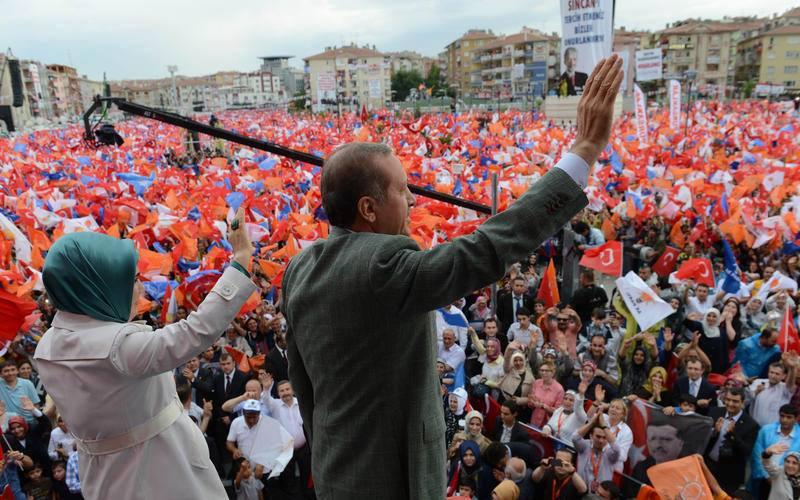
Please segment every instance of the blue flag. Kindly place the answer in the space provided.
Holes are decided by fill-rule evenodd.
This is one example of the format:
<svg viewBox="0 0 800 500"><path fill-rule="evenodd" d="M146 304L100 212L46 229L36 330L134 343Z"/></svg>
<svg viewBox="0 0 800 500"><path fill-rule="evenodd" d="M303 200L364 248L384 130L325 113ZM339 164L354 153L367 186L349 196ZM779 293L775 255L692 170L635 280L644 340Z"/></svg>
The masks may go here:
<svg viewBox="0 0 800 500"><path fill-rule="evenodd" d="M442 314L444 320L446 324L450 326L457 327L468 328L469 324L462 314L456 313L452 313L448 312L443 308L436 310Z"/></svg>
<svg viewBox="0 0 800 500"><path fill-rule="evenodd" d="M723 240L724 274L725 277L722 286L722 290L728 293L736 294L740 290L741 284L739 269L733 252L727 240Z"/></svg>

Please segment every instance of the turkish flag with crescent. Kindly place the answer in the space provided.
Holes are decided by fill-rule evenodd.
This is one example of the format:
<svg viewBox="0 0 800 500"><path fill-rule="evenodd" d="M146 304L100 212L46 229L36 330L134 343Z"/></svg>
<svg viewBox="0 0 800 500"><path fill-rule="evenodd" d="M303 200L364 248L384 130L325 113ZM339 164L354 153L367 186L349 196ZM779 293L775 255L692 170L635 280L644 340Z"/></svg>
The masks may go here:
<svg viewBox="0 0 800 500"><path fill-rule="evenodd" d="M602 245L585 250L579 264L582 266L593 269L605 274L618 277L622 275L623 246L621 241L610 241Z"/></svg>
<svg viewBox="0 0 800 500"><path fill-rule="evenodd" d="M777 343L783 352L794 351L792 352L800 353L800 338L798 338L798 333L795 327L791 310L791 308L787 307L784 314Z"/></svg>
<svg viewBox="0 0 800 500"><path fill-rule="evenodd" d="M678 270L675 277L681 280L691 279L700 284L705 284L712 288L715 286L712 264L710 260L706 258L693 258L685 261Z"/></svg>
<svg viewBox="0 0 800 500"><path fill-rule="evenodd" d="M667 246L662 254L652 267L652 270L659 276L665 277L672 273L677 263L677 258L680 253L679 249L669 246Z"/></svg>

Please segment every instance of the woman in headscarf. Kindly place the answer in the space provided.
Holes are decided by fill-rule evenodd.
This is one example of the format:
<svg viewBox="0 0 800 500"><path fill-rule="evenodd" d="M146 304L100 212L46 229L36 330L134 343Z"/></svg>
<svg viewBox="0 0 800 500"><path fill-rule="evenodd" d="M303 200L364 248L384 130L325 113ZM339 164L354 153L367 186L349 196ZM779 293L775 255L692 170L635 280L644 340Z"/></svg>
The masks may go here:
<svg viewBox="0 0 800 500"><path fill-rule="evenodd" d="M459 429L459 420L463 419L465 415L465 407L468 397L467 393L463 388L459 387L448 395L448 403L444 410L446 429L446 446L449 447L455 435Z"/></svg>
<svg viewBox="0 0 800 500"><path fill-rule="evenodd" d="M511 400L515 402L519 410L518 417L519 421L529 421L530 417L530 410L527 406L529 392L534 381L534 377L529 365L523 352L515 350L511 345L506 350L504 358L504 375L498 386L500 393L498 402L502 404L505 400Z"/></svg>
<svg viewBox="0 0 800 500"><path fill-rule="evenodd" d="M54 243L47 255L43 271L44 286L57 311L50 330L41 338L34 357L40 377L76 439L83 496L88 499L224 498L226 494L215 469L210 462L208 447L199 429L184 412L178 397L172 371L214 343L256 288L247 272L253 249L245 230L244 214L241 208L232 222L229 241L233 249L233 261L195 312L185 319L155 331L147 326L130 322L143 287L136 279L138 254L132 241L113 238L103 234L84 232L65 235Z"/></svg>
<svg viewBox="0 0 800 500"><path fill-rule="evenodd" d="M640 345L634 348L633 355L629 358L623 356L620 359L620 365L622 374L620 384L619 393L623 395L632 394L646 382L648 378L648 374L652 365L652 359L649 351Z"/></svg>
<svg viewBox="0 0 800 500"><path fill-rule="evenodd" d="M491 389L497 388L505 375L504 366L504 358L501 352L501 342L496 338L487 338L486 341L485 353L481 354L478 359L482 364L482 370L480 375L476 375L471 382L475 385L482 384ZM495 399L498 391L492 391Z"/></svg>
<svg viewBox="0 0 800 500"><path fill-rule="evenodd" d="M667 390L666 384L667 380L667 372L663 367L655 366L650 371L646 382L639 387L634 393L634 396L655 404L665 407L673 405L671 391Z"/></svg>
<svg viewBox="0 0 800 500"><path fill-rule="evenodd" d="M697 321L697 315L690 315L686 322L686 326L691 332L701 335L699 342L699 346L708 357L711 363L711 371L715 373L724 373L728 368L730 364L729 352L728 347L730 342L734 340L735 335L735 331L721 330L719 325L720 311L713 307L708 309L700 321Z"/></svg>
<svg viewBox="0 0 800 500"><path fill-rule="evenodd" d="M763 310L763 301L758 297L752 297L742 309L741 313L742 325L742 337L746 338L759 333L767 321L767 315Z"/></svg>
<svg viewBox="0 0 800 500"><path fill-rule="evenodd" d="M796 500L800 499L800 452L796 451L787 451L788 445L779 443L771 446L765 450L761 457L762 463L769 476L769 481L771 486L768 500ZM783 469L773 462L771 456L775 454L783 453L787 453L784 458Z"/></svg>
<svg viewBox="0 0 800 500"><path fill-rule="evenodd" d="M477 443L482 454L491 442L489 439L482 434L484 416L478 411L474 410L468 412L464 420L465 430L456 433L451 444L449 456L452 458L460 445L465 441L471 440Z"/></svg>
<svg viewBox="0 0 800 500"><path fill-rule="evenodd" d="M477 487L481 465L480 457L481 455L480 448L476 442L471 440L466 440L459 445L458 456L451 461L448 476L448 485L447 496L457 495L458 490L458 486L461 481L467 479L472 480Z"/></svg>

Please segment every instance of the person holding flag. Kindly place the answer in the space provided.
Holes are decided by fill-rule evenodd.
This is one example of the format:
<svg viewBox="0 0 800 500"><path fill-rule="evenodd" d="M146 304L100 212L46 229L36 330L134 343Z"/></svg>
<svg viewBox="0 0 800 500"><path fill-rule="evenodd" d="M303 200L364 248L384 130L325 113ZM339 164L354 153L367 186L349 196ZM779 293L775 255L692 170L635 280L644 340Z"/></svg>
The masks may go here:
<svg viewBox="0 0 800 500"><path fill-rule="evenodd" d="M158 330L129 321L137 314L134 307L143 287L136 279L138 255L131 240L120 240L103 234L84 232L68 234L56 241L48 253L43 270L44 286L57 311L50 328L41 339L34 355L41 378L75 437L78 450L82 494L88 499L177 498L226 498L225 492L216 471L209 459L209 452L201 432L183 411L171 371L210 346L233 319L256 288L250 279L249 268L253 248L245 229L244 212L240 208L232 222L229 238L233 251L233 261L197 310L185 319Z"/></svg>

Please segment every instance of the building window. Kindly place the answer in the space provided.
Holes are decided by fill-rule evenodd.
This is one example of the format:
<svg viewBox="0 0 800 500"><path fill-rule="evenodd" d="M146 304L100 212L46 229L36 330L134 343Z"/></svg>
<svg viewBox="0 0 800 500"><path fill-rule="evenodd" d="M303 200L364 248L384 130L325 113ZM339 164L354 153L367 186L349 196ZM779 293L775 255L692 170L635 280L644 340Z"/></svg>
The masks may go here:
<svg viewBox="0 0 800 500"><path fill-rule="evenodd" d="M794 88L796 85L796 81L792 80L793 81L784 81L783 84L786 87L790 88Z"/></svg>
<svg viewBox="0 0 800 500"><path fill-rule="evenodd" d="M791 36L787 38L787 43L790 44L800 44L800 36Z"/></svg>
<svg viewBox="0 0 800 500"><path fill-rule="evenodd" d="M794 74L798 73L798 66L794 65L790 65L792 66L785 66L784 69L784 73L787 74Z"/></svg>
<svg viewBox="0 0 800 500"><path fill-rule="evenodd" d="M773 77L775 73L775 67L773 66L768 66L766 72L767 77Z"/></svg>
<svg viewBox="0 0 800 500"><path fill-rule="evenodd" d="M786 51L785 55L787 59L796 59L800 58L800 51Z"/></svg>
<svg viewBox="0 0 800 500"><path fill-rule="evenodd" d="M775 59L775 53L772 51L768 51L767 56L768 59Z"/></svg>

